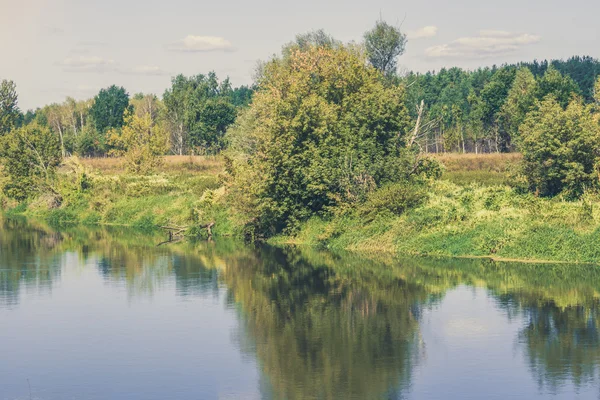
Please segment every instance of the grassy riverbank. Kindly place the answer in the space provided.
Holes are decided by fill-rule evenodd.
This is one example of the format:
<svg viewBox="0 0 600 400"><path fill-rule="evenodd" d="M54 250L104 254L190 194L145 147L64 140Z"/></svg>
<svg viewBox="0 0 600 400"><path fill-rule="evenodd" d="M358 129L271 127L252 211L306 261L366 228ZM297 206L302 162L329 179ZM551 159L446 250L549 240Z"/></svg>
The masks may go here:
<svg viewBox="0 0 600 400"><path fill-rule="evenodd" d="M353 210L328 218L316 217L302 224L294 234L270 239L273 244L297 244L372 253L461 257L489 257L503 259L579 262L600 262L600 197L587 195L577 202L569 202L556 198L549 200L518 194L503 183L509 165L519 158L515 155L447 155L438 157L447 167L442 179L434 184L423 204L399 216L380 210ZM164 165L153 175L143 176L126 174L120 159L69 159L59 171L59 191L63 200L58 208L54 196L41 196L31 203L18 205L5 199L0 199L5 212L46 219L53 224L76 223L92 225L124 225L150 229L157 226L198 226L215 221L214 236L243 236L243 219L234 213L228 204L221 178L225 162L219 157L166 157Z"/></svg>
<svg viewBox="0 0 600 400"><path fill-rule="evenodd" d="M0 204L4 203L6 212L44 219L53 224L78 223L88 225L119 225L150 229L159 226L188 226L199 225L210 222L217 222L214 229L216 235L232 236L236 234L234 220L221 199L224 193L220 176L224 165L220 158L208 157L166 157L163 165L153 175L135 175L126 173L122 159L109 158L95 159L68 159L58 172L58 185L56 189L62 197L60 205L57 207L55 196L49 195L40 196L27 204L16 204L5 199L0 200Z"/></svg>

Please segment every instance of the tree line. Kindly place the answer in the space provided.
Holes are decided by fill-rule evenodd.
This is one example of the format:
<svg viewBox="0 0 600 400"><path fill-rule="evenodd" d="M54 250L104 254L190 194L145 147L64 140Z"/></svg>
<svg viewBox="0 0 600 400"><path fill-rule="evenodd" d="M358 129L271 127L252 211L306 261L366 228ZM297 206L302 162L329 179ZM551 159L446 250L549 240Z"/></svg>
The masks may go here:
<svg viewBox="0 0 600 400"><path fill-rule="evenodd" d="M123 155L133 173L147 173L159 164L164 154L223 154L227 162L226 181L232 206L247 219L249 226L262 236L293 228L312 216L349 211L371 218L373 208L397 214L424 201L428 183L441 175L441 166L426 154L433 151L521 151L524 158L514 182L515 188L542 196L566 195L575 198L588 189L599 187L600 145L598 60L577 57L564 62L539 62L466 71L456 68L444 69L436 73L398 75L398 57L404 53L407 37L396 27L379 20L360 43L343 44L321 30L299 35L278 54L258 66L254 86L233 88L228 79L219 80L215 74L175 77L162 97L141 94L130 97L124 88L114 86L100 91L94 99L79 102L72 99L22 115L18 109L15 84L4 80L0 88L0 156L9 179L3 190L10 196L23 201L42 189L61 196L52 183L53 172L66 155Z"/></svg>
<svg viewBox="0 0 600 400"><path fill-rule="evenodd" d="M424 126L421 141L424 152L501 152L518 151L519 129L527 113L533 110L536 104L551 94L564 107L575 97L581 98L586 104L593 104L595 92L594 85L600 73L600 61L590 57L573 57L565 61L559 60L514 64L468 71L458 68L451 68L423 74L410 73L399 81L407 87L407 97L412 117L416 119L421 110ZM422 100L424 109L416 107Z"/></svg>

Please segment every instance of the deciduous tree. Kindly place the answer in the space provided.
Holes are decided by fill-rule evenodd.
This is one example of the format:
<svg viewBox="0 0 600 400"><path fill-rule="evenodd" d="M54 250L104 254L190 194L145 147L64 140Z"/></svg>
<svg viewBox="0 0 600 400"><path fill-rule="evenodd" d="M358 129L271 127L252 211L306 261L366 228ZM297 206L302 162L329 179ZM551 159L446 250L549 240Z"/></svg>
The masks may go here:
<svg viewBox="0 0 600 400"><path fill-rule="evenodd" d="M95 123L97 129L100 133L104 133L109 129L122 127L124 122L124 116L125 112L129 107L129 96L124 88L113 85L109 88L100 90L99 94L95 97L93 105L89 111Z"/></svg>
<svg viewBox="0 0 600 400"><path fill-rule="evenodd" d="M9 179L3 189L7 196L20 201L25 200L33 194L48 190L56 194L53 188L52 181L56 168L62 160L60 146L57 136L53 134L49 128L35 122L24 127L13 130L0 141L1 148L0 153L5 172Z"/></svg>
<svg viewBox="0 0 600 400"><path fill-rule="evenodd" d="M20 111L18 107L18 96L16 90L16 84L12 81L3 80L0 84L0 135L5 134L15 127L19 117Z"/></svg>
<svg viewBox="0 0 600 400"><path fill-rule="evenodd" d="M598 163L600 159L600 126L592 113L591 106L585 106L580 99L574 99L565 110L553 96L549 95L531 112L527 116L520 129L522 140L521 150L523 154L523 160L522 164L523 172L530 190L542 196L551 196L564 192L570 197L578 197L587 188L598 187Z"/></svg>
<svg viewBox="0 0 600 400"><path fill-rule="evenodd" d="M397 58L404 53L406 44L406 36L401 32L399 28L393 26L382 20L378 20L374 28L364 34L365 47L368 59L372 66L379 70L383 75L388 76L394 75L397 70Z"/></svg>
<svg viewBox="0 0 600 400"><path fill-rule="evenodd" d="M359 200L376 187L385 183L407 180L419 168L414 163L414 158L406 157L406 135L412 128L404 100L404 91L402 87L384 85L380 72L366 65L364 54L354 47L341 47L335 48L311 47L303 51L297 48L287 57L275 59L265 65L264 74L251 106L242 116L239 125L229 133L230 143L240 145L229 150L234 165L229 170L233 174L232 191L243 200L242 209L256 218L263 234L275 232L335 205Z"/></svg>
<svg viewBox="0 0 600 400"><path fill-rule="evenodd" d="M124 156L127 162L127 166L130 171L134 173L147 173L162 164L163 156L167 149L168 140L167 133L161 125L154 122L150 113L139 116L135 113L131 113L127 112L125 118L125 124L121 130L112 129L109 133L109 144L114 147L113 153Z"/></svg>

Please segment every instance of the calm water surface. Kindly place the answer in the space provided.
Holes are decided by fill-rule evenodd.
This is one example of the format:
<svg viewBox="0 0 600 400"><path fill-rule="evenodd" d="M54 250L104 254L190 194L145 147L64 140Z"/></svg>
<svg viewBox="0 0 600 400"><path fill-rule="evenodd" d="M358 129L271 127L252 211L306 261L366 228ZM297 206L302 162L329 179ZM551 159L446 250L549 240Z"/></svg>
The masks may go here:
<svg viewBox="0 0 600 400"><path fill-rule="evenodd" d="M39 224L0 219L0 400L27 399L388 399L600 399L600 269L588 266L498 264L480 261L397 260L393 262L373 262L352 256L297 249L283 251L267 247L245 247L224 242L156 247L163 237L122 230L89 230L74 228L57 231Z"/></svg>

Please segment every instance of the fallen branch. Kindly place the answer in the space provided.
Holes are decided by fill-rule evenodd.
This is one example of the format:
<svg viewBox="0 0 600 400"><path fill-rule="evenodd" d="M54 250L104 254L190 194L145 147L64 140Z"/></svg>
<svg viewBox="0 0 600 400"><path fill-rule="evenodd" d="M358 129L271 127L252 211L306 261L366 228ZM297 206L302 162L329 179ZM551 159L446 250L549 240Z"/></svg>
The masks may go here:
<svg viewBox="0 0 600 400"><path fill-rule="evenodd" d="M167 230L169 235L168 240L160 243L156 247L161 246L170 243L176 243L181 241L185 239L186 231L190 228L187 226L160 226L161 229ZM211 222L209 223L198 227L201 229L206 229L208 236L208 241L213 239L212 229L216 222Z"/></svg>

